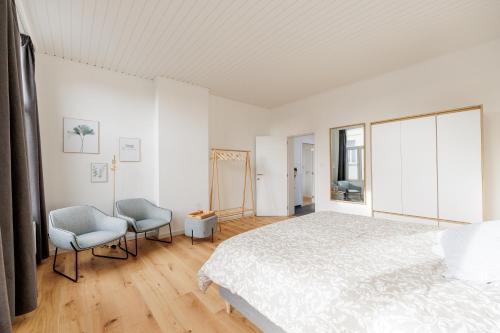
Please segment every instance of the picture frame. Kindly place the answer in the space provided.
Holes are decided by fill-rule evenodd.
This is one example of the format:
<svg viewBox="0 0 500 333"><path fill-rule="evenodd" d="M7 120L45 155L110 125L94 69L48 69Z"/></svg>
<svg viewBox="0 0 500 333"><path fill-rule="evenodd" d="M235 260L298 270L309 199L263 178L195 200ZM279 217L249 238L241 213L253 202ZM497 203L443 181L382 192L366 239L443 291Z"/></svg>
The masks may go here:
<svg viewBox="0 0 500 333"><path fill-rule="evenodd" d="M134 138L120 137L119 142L119 156L120 162L141 162L141 142L140 138Z"/></svg>
<svg viewBox="0 0 500 333"><path fill-rule="evenodd" d="M107 183L108 181L108 163L93 163L95 162L91 163L91 183Z"/></svg>
<svg viewBox="0 0 500 333"><path fill-rule="evenodd" d="M63 120L63 153L70 153L93 154L100 154L100 125L99 121L81 119L64 117Z"/></svg>

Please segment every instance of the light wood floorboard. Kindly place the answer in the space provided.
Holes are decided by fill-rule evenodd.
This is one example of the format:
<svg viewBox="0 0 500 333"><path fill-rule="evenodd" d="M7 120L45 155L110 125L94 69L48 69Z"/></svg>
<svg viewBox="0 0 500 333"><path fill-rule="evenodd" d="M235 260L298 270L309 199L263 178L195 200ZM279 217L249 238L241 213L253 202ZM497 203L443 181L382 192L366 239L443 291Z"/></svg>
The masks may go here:
<svg viewBox="0 0 500 333"><path fill-rule="evenodd" d="M303 204L302 204L303 206L312 204L313 203L312 198L313 197L303 196Z"/></svg>
<svg viewBox="0 0 500 333"><path fill-rule="evenodd" d="M123 261L93 257L89 250L79 254L79 283L74 283L52 272L52 257L44 261L37 269L38 283L38 308L30 313L16 318L14 325L14 332L48 332L52 333L91 332L259 332L257 328L236 311L229 315L225 312L225 304L218 294L217 287L212 285L205 294L200 291L197 284L197 272L220 242L240 233L284 219L280 217L251 217L222 223L222 232L216 233L213 244L209 240L197 241L191 246L191 239L182 235L174 237L173 245L139 239L139 256ZM58 256L58 267L68 274L73 274L74 254L65 253ZM102 253L119 254L117 250L104 248L96 250ZM133 246L133 242L129 241L128 246Z"/></svg>

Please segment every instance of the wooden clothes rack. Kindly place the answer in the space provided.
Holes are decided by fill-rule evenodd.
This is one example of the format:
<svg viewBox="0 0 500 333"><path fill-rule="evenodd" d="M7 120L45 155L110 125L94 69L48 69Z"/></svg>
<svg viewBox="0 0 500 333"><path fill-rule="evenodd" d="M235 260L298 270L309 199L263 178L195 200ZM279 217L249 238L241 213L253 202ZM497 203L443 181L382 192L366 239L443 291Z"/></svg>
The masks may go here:
<svg viewBox="0 0 500 333"><path fill-rule="evenodd" d="M246 212L252 212L251 216L255 216L255 209L252 174L250 151L244 150L234 150L213 148L211 149L212 171L210 191L210 210L214 210L214 197L216 194L217 202L217 209L215 210L217 217L227 219L244 217ZM218 165L219 161L244 161L245 165L244 166L245 171L244 174L243 185L242 205L239 207L225 209L221 209ZM251 201L251 208L246 208L245 203L246 203L247 187L247 178L249 181L249 185Z"/></svg>

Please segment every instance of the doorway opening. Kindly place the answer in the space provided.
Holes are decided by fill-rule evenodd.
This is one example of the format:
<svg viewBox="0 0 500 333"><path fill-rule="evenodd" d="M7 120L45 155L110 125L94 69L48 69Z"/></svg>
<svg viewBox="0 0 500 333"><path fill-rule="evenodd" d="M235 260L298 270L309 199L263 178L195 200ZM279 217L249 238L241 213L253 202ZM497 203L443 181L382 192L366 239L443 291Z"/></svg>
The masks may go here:
<svg viewBox="0 0 500 333"><path fill-rule="evenodd" d="M315 142L313 133L308 135L294 136L288 138L288 175L293 175L289 178L288 187L288 207L289 215L296 216L300 216L315 212Z"/></svg>

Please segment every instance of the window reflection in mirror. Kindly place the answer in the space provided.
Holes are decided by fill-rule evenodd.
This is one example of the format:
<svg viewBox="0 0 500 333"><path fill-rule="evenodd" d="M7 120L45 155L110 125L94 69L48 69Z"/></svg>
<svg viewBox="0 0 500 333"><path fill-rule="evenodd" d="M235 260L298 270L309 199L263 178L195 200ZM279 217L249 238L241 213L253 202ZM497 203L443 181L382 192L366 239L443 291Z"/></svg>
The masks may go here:
<svg viewBox="0 0 500 333"><path fill-rule="evenodd" d="M331 182L330 186L331 200L351 202L364 203L365 199L365 124L355 125L330 129L330 149L331 165L330 169L331 175Z"/></svg>

